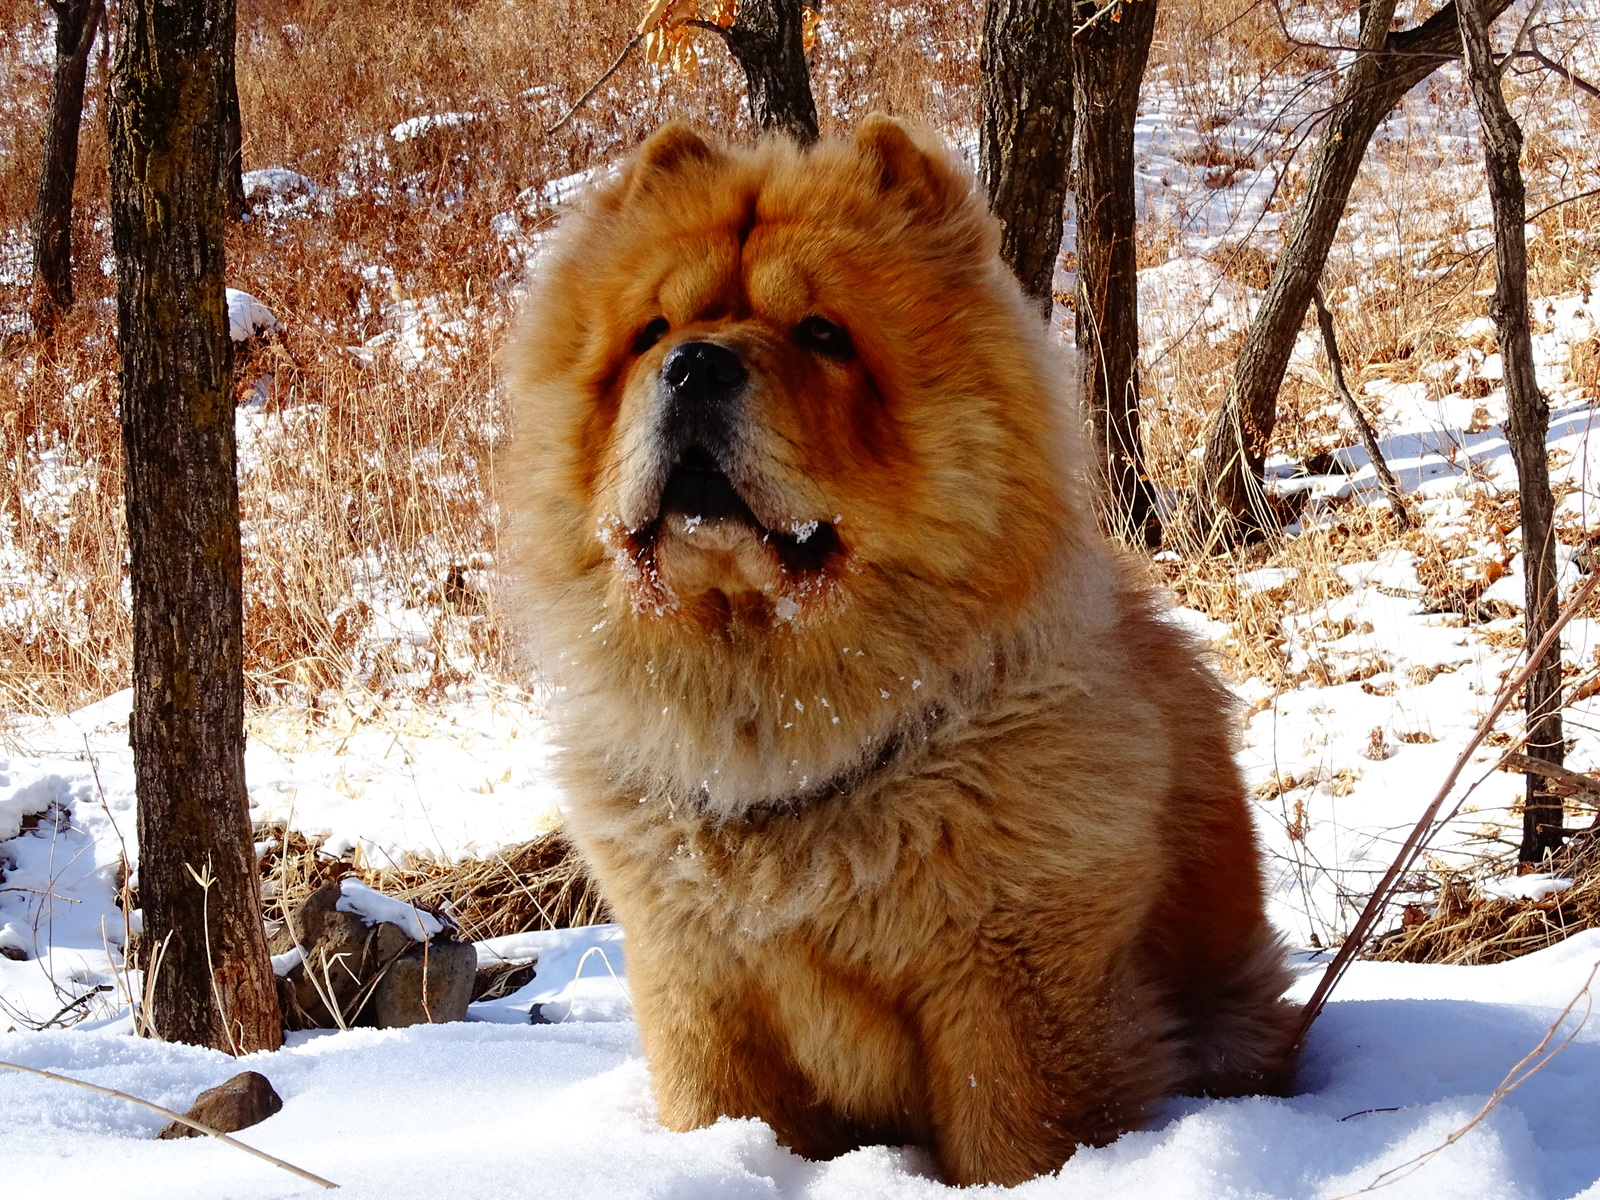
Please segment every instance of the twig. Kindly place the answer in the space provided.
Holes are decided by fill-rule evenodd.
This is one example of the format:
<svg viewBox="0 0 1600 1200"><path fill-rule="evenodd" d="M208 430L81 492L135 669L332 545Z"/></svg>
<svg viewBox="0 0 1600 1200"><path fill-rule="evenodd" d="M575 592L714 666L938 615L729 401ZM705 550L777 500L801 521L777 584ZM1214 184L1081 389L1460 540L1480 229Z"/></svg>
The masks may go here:
<svg viewBox="0 0 1600 1200"><path fill-rule="evenodd" d="M1072 31L1072 38L1076 40L1121 4L1124 0L1107 0L1101 7Z"/></svg>
<svg viewBox="0 0 1600 1200"><path fill-rule="evenodd" d="M169 930L164 938L151 952L150 967L144 974L141 999L136 1011L136 1026L141 1036L156 1040L162 1040L155 1023L155 993L160 970L175 930Z"/></svg>
<svg viewBox="0 0 1600 1200"><path fill-rule="evenodd" d="M1524 38L1531 40L1531 32L1533 24L1543 6L1544 0L1533 0L1511 44L1510 48L1498 64L1498 73L1503 76L1512 61L1519 55Z"/></svg>
<svg viewBox="0 0 1600 1200"><path fill-rule="evenodd" d="M1600 967L1597 960L1579 991L1561 1012L1535 1048L1514 1064L1480 1109L1471 1119L1448 1135L1440 1144L1404 1163L1385 1171L1365 1187L1333 1198L1340 1200L1369 1193L1398 1182L1419 1170L1477 1126L1513 1091L1534 1074L1541 1070L1570 1045L1584 1027L1592 1011L1591 986ZM1563 1041L1546 1054L1546 1049L1578 1003L1586 997L1591 997L1583 1016Z"/></svg>
<svg viewBox="0 0 1600 1200"><path fill-rule="evenodd" d="M560 130L612 75L619 70L628 56L643 39L644 33L634 32L614 61L588 89L584 92L564 115L544 132L547 138Z"/></svg>
<svg viewBox="0 0 1600 1200"><path fill-rule="evenodd" d="M1600 793L1600 777L1576 771L1513 751L1506 754L1498 765L1498 770L1526 774L1537 774L1552 782L1580 793Z"/></svg>
<svg viewBox="0 0 1600 1200"><path fill-rule="evenodd" d="M1313 288L1312 297L1334 388L1356 427L1360 439L1373 465L1401 531L1410 529L1414 523L1406 507L1400 488L1379 447L1375 434L1346 384L1342 358L1337 343L1332 316L1319 284Z"/></svg>
<svg viewBox="0 0 1600 1200"><path fill-rule="evenodd" d="M1522 57L1531 58L1547 70L1560 76L1570 84L1595 99L1600 99L1600 89L1582 78L1566 67L1545 55L1538 47L1535 35L1536 31L1529 31L1528 46L1525 50L1517 50L1515 54L1507 56L1507 62L1513 57Z"/></svg>
<svg viewBox="0 0 1600 1200"><path fill-rule="evenodd" d="M680 23L685 27L694 28L712 33L721 38L725 44L728 40L728 29L711 21L695 18L689 18Z"/></svg>
<svg viewBox="0 0 1600 1200"><path fill-rule="evenodd" d="M269 1154L254 1148L224 1133L165 1107L121 1091L60 1074L7 1061L0 1060L0 1067L72 1085L129 1102L158 1113L252 1155L311 1182L328 1189L336 1189L339 1185Z"/></svg>
<svg viewBox="0 0 1600 1200"><path fill-rule="evenodd" d="M1298 1052L1335 986L1362 947L1396 891L1399 878L1408 870L1443 823L1434 820L1472 755L1559 636L1560 631L1600 585L1600 573L1591 574L1565 605L1520 670L1503 684L1495 701L1457 758L1433 800L1419 818L1374 891L1307 1004L1291 1047Z"/></svg>
<svg viewBox="0 0 1600 1200"><path fill-rule="evenodd" d="M204 873L196 872L192 865L185 863L185 868L202 890L202 929L204 937L209 980L212 994L224 1032L228 1039L230 1053L237 1058L241 1053L238 1041L234 1037L222 995L212 957L209 932L209 889L216 881L211 872L209 855Z"/></svg>
<svg viewBox="0 0 1600 1200"><path fill-rule="evenodd" d="M1552 202L1525 218L1525 224L1530 224L1554 209L1570 203L1600 195L1600 187ZM1484 249L1492 249L1492 243Z"/></svg>
<svg viewBox="0 0 1600 1200"><path fill-rule="evenodd" d="M114 990L113 986L108 984L99 984L65 1005L54 1015L37 1028L46 1029L57 1022L69 1012L102 993Z"/></svg>

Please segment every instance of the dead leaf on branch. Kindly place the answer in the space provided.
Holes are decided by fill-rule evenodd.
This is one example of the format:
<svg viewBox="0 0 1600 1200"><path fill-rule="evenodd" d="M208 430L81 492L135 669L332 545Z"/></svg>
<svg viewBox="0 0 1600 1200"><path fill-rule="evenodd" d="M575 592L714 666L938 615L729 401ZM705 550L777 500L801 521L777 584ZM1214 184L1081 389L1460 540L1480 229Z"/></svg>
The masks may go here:
<svg viewBox="0 0 1600 1200"><path fill-rule="evenodd" d="M646 61L652 65L669 69L675 74L694 80L698 78L699 50L696 34L706 31L703 25L689 22L701 22L723 29L729 28L738 17L739 0L652 0L636 30L642 38ZM802 42L804 52L809 54L816 44L822 13L818 8L802 6Z"/></svg>

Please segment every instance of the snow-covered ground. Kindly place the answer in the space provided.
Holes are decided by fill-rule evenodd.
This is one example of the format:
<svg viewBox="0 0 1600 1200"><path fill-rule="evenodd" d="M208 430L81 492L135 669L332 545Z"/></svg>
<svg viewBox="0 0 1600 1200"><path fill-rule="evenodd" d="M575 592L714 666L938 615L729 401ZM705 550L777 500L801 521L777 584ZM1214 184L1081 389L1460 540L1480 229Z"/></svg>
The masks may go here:
<svg viewBox="0 0 1600 1200"><path fill-rule="evenodd" d="M136 1094L176 1110L242 1068L265 1073L285 1101L283 1111L239 1136L244 1142L339 1184L342 1195L390 1200L562 1196L570 1200L938 1197L949 1193L915 1150L869 1146L827 1163L805 1162L777 1145L769 1128L753 1120L726 1120L693 1133L670 1133L657 1124L634 1026L609 1002L619 985L591 964L576 989L601 998L594 1011L544 1025L485 1023L293 1035L284 1051L234 1060L220 1053L132 1038L117 1029L2 1035L0 1057ZM1600 930L1535 955L1491 968L1358 963L1310 1039L1298 1095L1290 1099L1175 1100L1150 1126L1103 1148L1082 1150L1058 1173L1014 1188L1017 1197L1194 1198L1340 1197L1438 1150L1437 1154L1382 1194L1431 1200L1568 1200L1600 1196L1599 1024L1582 1024L1585 999L1549 1043L1565 1047L1474 1125L1489 1098L1545 1035L1600 961ZM35 1077L0 1071L0 1125L7 1149L0 1166L6 1196L22 1199L108 1194L132 1200L239 1199L321 1195L320 1188L208 1139L151 1141L165 1118L131 1105ZM569 976L578 954L547 955L551 976ZM1302 994L1317 971L1306 962Z"/></svg>

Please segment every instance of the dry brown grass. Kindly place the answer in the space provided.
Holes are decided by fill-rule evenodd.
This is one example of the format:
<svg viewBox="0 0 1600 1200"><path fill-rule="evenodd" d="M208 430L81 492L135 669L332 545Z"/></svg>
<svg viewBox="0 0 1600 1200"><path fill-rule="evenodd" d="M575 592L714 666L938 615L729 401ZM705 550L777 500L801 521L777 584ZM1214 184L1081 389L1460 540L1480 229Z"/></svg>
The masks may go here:
<svg viewBox="0 0 1600 1200"><path fill-rule="evenodd" d="M260 861L263 909L270 930L289 921L308 897L320 886L351 876L379 891L435 913L446 912L458 927L462 940L475 941L508 934L592 924L610 920L609 913L560 833L552 833L495 852L487 857L452 863L415 859L401 866L375 868L350 856L335 858L324 853L319 842L277 827L262 834L270 844Z"/></svg>
<svg viewBox="0 0 1600 1200"><path fill-rule="evenodd" d="M238 68L247 168L287 167L310 179L318 195L294 213L264 209L229 235L229 284L262 298L281 322L281 334L238 355L239 393L264 403L240 460L246 579L246 663L253 699L319 706L339 687L438 699L478 673L511 673L488 580L494 560L492 461L500 414L494 354L513 312L519 249L553 216L538 187L608 162L667 117L684 117L733 137L747 136L742 77L720 46L707 44L697 82L657 72L635 55L557 136L543 132L614 58L638 16L633 7L585 0L517 7L480 0L454 5L446 21L390 0L300 0L271 5L245 0L239 7ZM91 62L75 221L77 311L49 344L12 336L0 343L9 391L0 410L0 708L59 713L127 686L129 655L114 369L103 103L106 63ZM970 122L976 73L976 4L844 5L831 12L814 78L825 131L871 108L917 113L949 128ZM37 5L0 2L0 332L18 327L27 285L27 239L48 81L50 28ZM398 142L389 132L402 121L446 112L474 118L437 136ZM416 365L392 341L417 324L428 355ZM358 359L350 350L386 333L392 343Z"/></svg>
<svg viewBox="0 0 1600 1200"><path fill-rule="evenodd" d="M1501 962L1546 948L1586 929L1600 926L1600 837L1593 828L1573 838L1544 868L1551 873L1574 881L1572 885L1541 900L1501 898L1484 894L1458 873L1442 873L1434 906L1407 905L1400 927L1376 940L1365 957L1387 961L1422 962L1470 965Z"/></svg>

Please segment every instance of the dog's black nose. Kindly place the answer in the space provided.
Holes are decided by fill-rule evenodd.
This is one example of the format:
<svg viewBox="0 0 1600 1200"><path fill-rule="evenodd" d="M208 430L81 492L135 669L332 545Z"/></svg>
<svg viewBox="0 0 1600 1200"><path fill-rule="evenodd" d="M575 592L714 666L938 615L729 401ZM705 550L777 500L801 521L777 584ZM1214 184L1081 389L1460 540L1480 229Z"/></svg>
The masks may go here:
<svg viewBox="0 0 1600 1200"><path fill-rule="evenodd" d="M675 348L666 356L661 369L661 377L676 397L689 401L712 402L728 398L746 381L748 373L739 357L725 347L709 342L688 342Z"/></svg>

